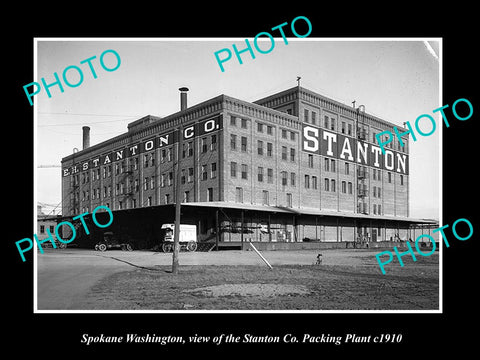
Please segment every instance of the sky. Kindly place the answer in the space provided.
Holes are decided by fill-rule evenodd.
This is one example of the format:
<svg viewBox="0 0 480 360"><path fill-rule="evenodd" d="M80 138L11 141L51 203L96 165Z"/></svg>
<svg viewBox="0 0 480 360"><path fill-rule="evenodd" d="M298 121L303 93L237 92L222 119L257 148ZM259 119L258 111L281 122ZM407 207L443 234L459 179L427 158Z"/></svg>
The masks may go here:
<svg viewBox="0 0 480 360"><path fill-rule="evenodd" d="M224 63L225 71L221 71L213 53L237 45L238 49L245 48L245 38L194 39L180 38L138 39L36 39L37 52L34 81L40 82L43 77L47 84L54 82L54 71L61 77L64 69L72 64L81 68L84 78L78 87L69 87L64 84L64 93L56 86L50 87L51 99L44 90L34 97L36 117L36 202L45 205L44 212L49 213L57 205L56 215L61 208L61 172L59 167L37 168L44 165L60 165L61 159L82 147L82 125L91 127L90 145L96 144L127 131L127 124L147 115L166 116L179 110L179 87L189 87L188 106L193 105L222 94L250 102L297 85L297 76L301 77L301 86L350 106L356 100L356 106L363 104L366 112L401 126L407 121L414 125L416 118L423 114L430 114L441 124L438 113L433 115L432 110L441 106L441 47L438 39L372 39L308 38L288 38L288 45L279 37L272 51L266 54L255 51L254 59L246 52L242 54L243 65L233 55L230 61ZM435 133L427 137L417 136L417 142L410 141L410 217L439 219L440 166L441 156L441 126L437 126ZM102 52L115 49L122 60L117 70L108 72L101 67L99 60ZM116 60L112 53L106 53L104 59L106 67L115 67ZM72 84L81 81L75 70L68 70L67 77ZM94 56L92 63L97 76L95 80L87 63L80 62ZM269 49L269 39L259 42L261 49ZM428 132L428 124L420 125L423 130Z"/></svg>

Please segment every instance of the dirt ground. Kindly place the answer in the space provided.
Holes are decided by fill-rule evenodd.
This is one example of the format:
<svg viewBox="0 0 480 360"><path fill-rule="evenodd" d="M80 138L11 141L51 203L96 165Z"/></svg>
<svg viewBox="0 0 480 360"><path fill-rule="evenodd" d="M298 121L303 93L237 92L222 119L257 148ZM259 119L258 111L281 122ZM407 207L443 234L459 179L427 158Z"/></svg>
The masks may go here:
<svg viewBox="0 0 480 360"><path fill-rule="evenodd" d="M295 251L281 253L276 251L264 252L264 256L272 261L273 269L268 269L254 253L242 252L232 259L231 264L205 264L208 254L188 254L182 258L179 275L171 275L171 255L161 254L166 263L148 266L132 266L128 269L122 268L100 279L83 295L81 303L77 303L82 309L103 310L257 310L265 311L272 310L439 310L439 259L438 252L428 257L417 257L417 261L404 257L404 268L395 261L386 266L386 275L382 275L375 257L379 250L322 250L324 260L321 265L314 265L315 254ZM209 259L217 257L221 253L213 253ZM190 265L191 258L196 258L195 265ZM111 252L108 256L120 254ZM224 254L227 258L233 254Z"/></svg>

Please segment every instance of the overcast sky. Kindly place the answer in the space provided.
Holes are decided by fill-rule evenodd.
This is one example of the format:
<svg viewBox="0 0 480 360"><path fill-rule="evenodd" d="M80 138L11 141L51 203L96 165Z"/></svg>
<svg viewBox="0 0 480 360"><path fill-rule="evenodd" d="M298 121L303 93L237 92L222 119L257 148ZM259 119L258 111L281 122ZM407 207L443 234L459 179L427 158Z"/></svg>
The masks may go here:
<svg viewBox="0 0 480 360"><path fill-rule="evenodd" d="M242 55L243 64L239 64L235 57L224 64L225 72L221 72L213 53L223 48L231 48L234 42L240 50L244 45L244 38L215 40L173 39L162 38L157 41L133 39L128 40L74 41L42 39L37 40L37 65L35 82L44 77L48 84L54 81L53 73L57 72L60 78L64 68L71 65L79 66L83 70L84 80L77 88L65 86L62 94L57 86L50 88L52 97L48 98L44 90L34 98L37 115L37 165L60 165L61 159L72 153L73 148L82 149L82 126L87 125L91 128L91 146L125 132L129 123L146 115L166 116L179 110L179 87L189 87L188 106L194 105L223 93L250 102L297 85L296 76L301 76L301 86L349 105L354 99L357 105L364 104L366 112L399 125L406 121L413 123L420 114L432 114L432 110L441 106L440 89L439 45L437 41L428 41L429 47L422 39L392 40L356 40L309 38L288 40L287 46L281 38L277 39L274 49L268 54L257 53L253 60L247 52ZM441 126L437 126L437 131L428 137L417 136L417 141L410 143L410 217L439 218L439 143ZM58 167L37 169L37 202L44 204L58 205L61 201L61 173ZM117 70L110 72L104 71L99 62L100 53L109 49L115 50L121 57L121 65ZM79 62L96 55L92 63L98 76L94 79L87 65ZM115 66L115 58L108 53L105 58L108 67ZM73 69L68 73L71 83L79 81ZM260 46L267 49L269 42Z"/></svg>

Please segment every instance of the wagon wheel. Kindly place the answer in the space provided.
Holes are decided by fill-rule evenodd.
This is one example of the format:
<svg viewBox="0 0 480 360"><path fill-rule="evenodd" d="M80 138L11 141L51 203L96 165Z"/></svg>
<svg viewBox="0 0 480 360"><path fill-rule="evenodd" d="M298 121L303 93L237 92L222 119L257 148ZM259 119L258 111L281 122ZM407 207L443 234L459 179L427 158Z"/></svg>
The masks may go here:
<svg viewBox="0 0 480 360"><path fill-rule="evenodd" d="M104 243L98 245L98 250L101 251L106 251L107 249L107 248L106 244L102 244Z"/></svg>
<svg viewBox="0 0 480 360"><path fill-rule="evenodd" d="M66 244L62 242L60 242L59 247L60 249L64 249L67 248L67 244Z"/></svg>
<svg viewBox="0 0 480 360"><path fill-rule="evenodd" d="M187 246L187 250L191 252L192 252L196 251L197 247L197 243L195 241L192 241L188 242Z"/></svg>
<svg viewBox="0 0 480 360"><path fill-rule="evenodd" d="M133 248L131 244L126 244L126 250L131 251L133 251Z"/></svg>
<svg viewBox="0 0 480 360"><path fill-rule="evenodd" d="M95 248L94 246L95 251L98 251L99 250L98 247L100 245L96 244L95 243Z"/></svg>
<svg viewBox="0 0 480 360"><path fill-rule="evenodd" d="M173 248L172 244L168 243L164 243L162 246L163 253L164 252L170 252L174 249Z"/></svg>

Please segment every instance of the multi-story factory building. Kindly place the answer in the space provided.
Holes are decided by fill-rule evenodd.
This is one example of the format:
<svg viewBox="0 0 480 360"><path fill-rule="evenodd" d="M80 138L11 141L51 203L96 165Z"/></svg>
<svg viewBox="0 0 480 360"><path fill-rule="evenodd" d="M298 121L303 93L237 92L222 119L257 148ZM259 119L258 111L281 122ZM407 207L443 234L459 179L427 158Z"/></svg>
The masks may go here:
<svg viewBox="0 0 480 360"><path fill-rule="evenodd" d="M411 227L422 222L409 217L409 138L404 136L404 147L395 141L382 153L374 135L386 130L393 132L393 124L365 112L363 107L350 107L302 87L297 86L251 103L224 94L190 107L186 105L187 88L181 88L181 111L163 118L148 115L129 124L127 133L89 147L89 129L84 126L84 149L62 159L62 195L64 216L73 216L90 211L100 205L107 205L119 220L112 225L139 242L140 246L149 246L155 243L159 225L173 221L176 193L175 178L179 159L180 191L182 198L182 223L197 224L199 241L214 241L221 245L243 244L246 239L282 247L281 243L327 243L342 246L355 242L375 242L414 238ZM179 136L183 146L178 153Z"/></svg>

